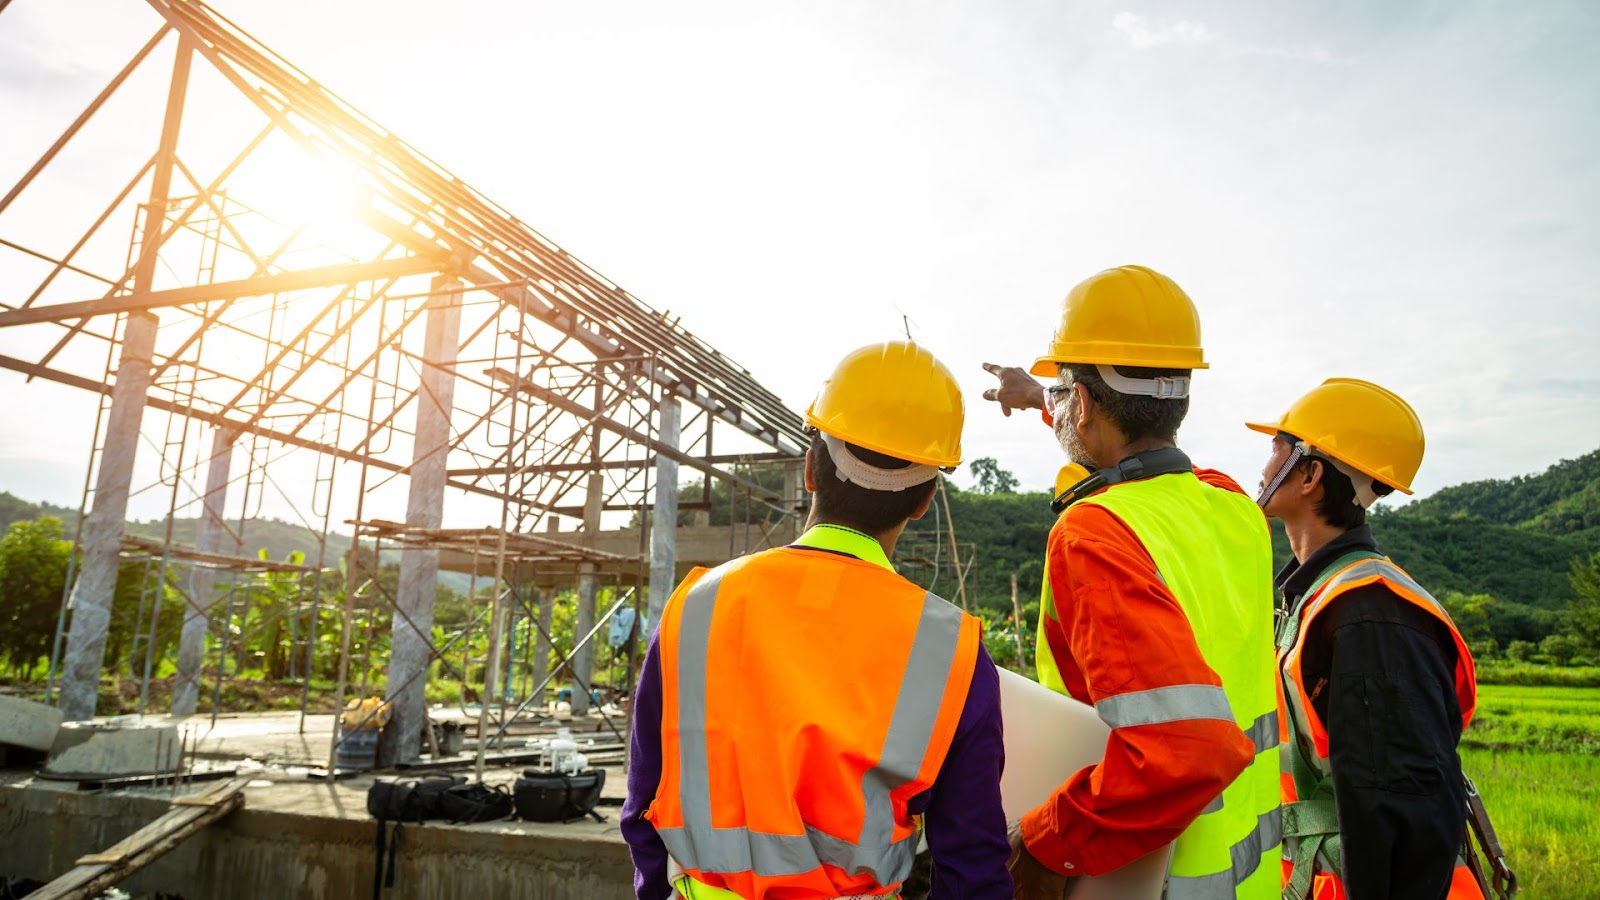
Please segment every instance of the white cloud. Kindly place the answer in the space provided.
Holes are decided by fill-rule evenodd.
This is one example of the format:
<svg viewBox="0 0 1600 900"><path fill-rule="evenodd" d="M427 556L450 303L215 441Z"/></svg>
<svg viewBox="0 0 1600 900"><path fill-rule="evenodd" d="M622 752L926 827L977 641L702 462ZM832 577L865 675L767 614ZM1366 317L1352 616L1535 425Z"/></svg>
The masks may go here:
<svg viewBox="0 0 1600 900"><path fill-rule="evenodd" d="M1321 65L1344 61L1325 48L1319 45L1301 45L1267 46L1241 45L1230 49L1240 54L1311 62Z"/></svg>
<svg viewBox="0 0 1600 900"><path fill-rule="evenodd" d="M1183 44L1187 45L1208 43L1217 37L1217 33L1203 23L1180 20L1153 25L1147 17L1141 14L1124 11L1117 14L1112 21L1112 28L1126 39L1130 47L1141 50L1171 44Z"/></svg>

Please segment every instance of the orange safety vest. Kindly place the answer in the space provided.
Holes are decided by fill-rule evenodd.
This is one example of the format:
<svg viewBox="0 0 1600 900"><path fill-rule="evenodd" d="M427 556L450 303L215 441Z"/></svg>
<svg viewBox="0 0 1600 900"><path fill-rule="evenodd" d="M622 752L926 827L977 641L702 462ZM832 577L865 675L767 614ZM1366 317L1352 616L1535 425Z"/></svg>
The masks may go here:
<svg viewBox="0 0 1600 900"><path fill-rule="evenodd" d="M1457 647L1455 686L1464 732L1474 712L1476 700L1475 666L1467 645L1443 606L1386 556L1358 551L1336 560L1281 622L1277 646L1279 685L1280 788L1285 838L1283 861L1284 897L1288 900L1343 900L1346 896L1339 874L1338 820L1333 798L1333 780L1337 777L1329 762L1329 738L1324 724L1316 712L1302 674L1304 643L1313 621L1342 594L1367 585L1382 584L1403 601L1414 604L1447 626ZM1448 895L1451 900L1481 900L1483 894L1465 861L1457 861Z"/></svg>
<svg viewBox="0 0 1600 900"><path fill-rule="evenodd" d="M728 889L749 900L803 900L892 892L910 873L919 835L907 801L932 786L950 747L975 669L981 638L980 621L892 572L864 560L814 550L778 548L691 573L671 597L661 619L658 641L662 682L662 774L655 800L646 813L676 864L698 883Z"/></svg>

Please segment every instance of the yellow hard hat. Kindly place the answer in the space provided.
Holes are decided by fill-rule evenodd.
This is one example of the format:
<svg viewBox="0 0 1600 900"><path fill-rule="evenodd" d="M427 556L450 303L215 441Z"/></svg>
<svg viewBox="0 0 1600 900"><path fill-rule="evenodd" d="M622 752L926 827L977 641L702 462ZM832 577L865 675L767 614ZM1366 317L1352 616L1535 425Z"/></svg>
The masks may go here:
<svg viewBox="0 0 1600 900"><path fill-rule="evenodd" d="M1059 495L1088 477L1091 473L1086 466L1076 462L1069 462L1059 469L1054 482L1053 495Z"/></svg>
<svg viewBox="0 0 1600 900"><path fill-rule="evenodd" d="M964 421L964 405L959 385L950 370L925 349L912 342L894 341L870 345L851 352L837 365L806 412L806 422L823 432L863 448L915 463L945 467L957 465L961 460L961 434Z"/></svg>
<svg viewBox="0 0 1600 900"><path fill-rule="evenodd" d="M1306 442L1311 448L1407 494L1413 494L1410 485L1422 461L1426 442L1420 420L1411 406L1395 393L1371 382L1345 378L1331 378L1296 400L1276 423L1245 423L1253 430L1267 434L1286 433Z"/></svg>
<svg viewBox="0 0 1600 900"><path fill-rule="evenodd" d="M1199 317L1191 300L1173 280L1146 267L1130 265L1104 270L1076 285L1064 300L1060 320L1047 353L1039 358L1030 371L1035 376L1055 377L1058 363L1073 363L1183 369L1207 369L1201 345Z"/></svg>

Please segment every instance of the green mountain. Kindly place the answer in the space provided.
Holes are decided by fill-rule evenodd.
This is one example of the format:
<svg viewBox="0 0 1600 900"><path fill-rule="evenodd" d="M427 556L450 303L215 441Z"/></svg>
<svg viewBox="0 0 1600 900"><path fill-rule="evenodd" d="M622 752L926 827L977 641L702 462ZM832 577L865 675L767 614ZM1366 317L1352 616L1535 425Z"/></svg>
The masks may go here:
<svg viewBox="0 0 1600 900"><path fill-rule="evenodd" d="M238 555L253 557L262 549L266 549L271 559L284 560L294 551L304 553L307 565L314 565L318 558L318 534L303 525L272 518L246 519L241 529L238 520L230 520L227 525L244 535ZM78 510L45 503L33 503L0 491L0 533L13 522L49 515L62 520L67 538L72 538L78 520ZM128 534L157 541L166 539L166 520L129 521L125 527ZM323 565L336 567L350 547L351 539L347 534L329 532ZM197 518L182 518L173 521L172 541L178 545L192 547L196 544ZM445 572L440 574L440 583L456 593L466 593L471 579L463 573ZM398 555L385 550L384 561L397 561ZM235 552L229 549L222 552L231 555Z"/></svg>
<svg viewBox="0 0 1600 900"><path fill-rule="evenodd" d="M1600 450L1576 459L1559 462L1543 473L1457 485L1397 508L1380 507L1369 517L1378 544L1435 593L1489 594L1496 599L1487 612L1487 630L1503 646L1513 640L1539 640L1560 628L1562 613L1576 597L1568 575L1573 561L1600 551ZM949 499L958 542L975 544L977 560L967 584L970 602L1001 617L1011 614L1009 575L1018 574L1021 606L1038 597L1046 537L1053 522L1046 493L988 493L953 490ZM907 528L907 536L925 542L948 531L936 502L934 513ZM1273 526L1276 563L1281 566L1291 556L1281 526ZM947 567L935 590L954 599ZM903 568L921 584L932 569Z"/></svg>

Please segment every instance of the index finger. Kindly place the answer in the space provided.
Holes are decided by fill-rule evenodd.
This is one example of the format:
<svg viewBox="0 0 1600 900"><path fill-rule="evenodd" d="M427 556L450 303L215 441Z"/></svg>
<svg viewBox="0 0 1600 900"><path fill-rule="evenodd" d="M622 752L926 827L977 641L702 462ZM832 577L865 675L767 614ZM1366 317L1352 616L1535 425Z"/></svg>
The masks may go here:
<svg viewBox="0 0 1600 900"><path fill-rule="evenodd" d="M991 374L998 376L1003 368L997 364L986 362L981 364L985 371Z"/></svg>

